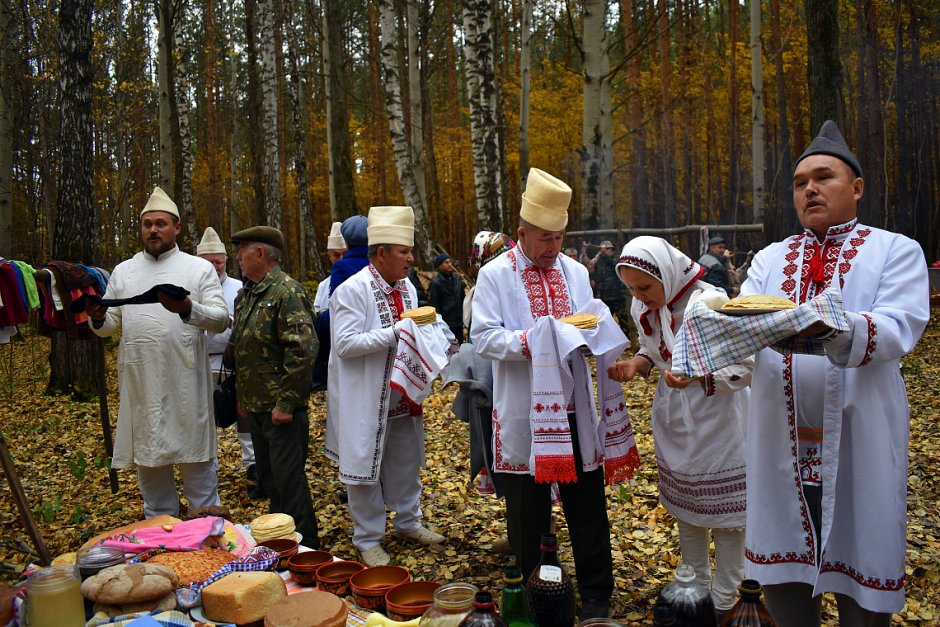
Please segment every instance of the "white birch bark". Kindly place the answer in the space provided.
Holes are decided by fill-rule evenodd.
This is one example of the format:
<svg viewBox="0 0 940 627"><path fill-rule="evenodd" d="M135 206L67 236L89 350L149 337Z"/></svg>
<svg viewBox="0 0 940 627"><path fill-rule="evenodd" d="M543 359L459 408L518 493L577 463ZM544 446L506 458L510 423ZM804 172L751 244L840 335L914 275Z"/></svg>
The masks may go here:
<svg viewBox="0 0 940 627"><path fill-rule="evenodd" d="M463 22L466 43L465 47L467 87L470 112L472 156L474 167L475 192L479 227L497 230L502 230L502 198L497 129L498 125L495 86L493 0L463 0Z"/></svg>
<svg viewBox="0 0 940 627"><path fill-rule="evenodd" d="M612 110L609 72L610 66L607 35L605 25L607 0L585 0L584 5L582 46L584 54L583 85L583 113L581 163L581 210L584 217L596 217L600 228L610 228L614 223L612 192Z"/></svg>
<svg viewBox="0 0 940 627"><path fill-rule="evenodd" d="M264 168L264 189L266 205L266 219L268 225L280 229L282 224L280 193L278 139L278 70L276 63L274 12L273 0L259 0L259 45L261 61L262 113Z"/></svg>
<svg viewBox="0 0 940 627"><path fill-rule="evenodd" d="M761 37L761 0L750 0L750 29L752 108L752 192L753 222L760 223L764 221L765 185L765 157L764 136L765 118L763 100L762 50Z"/></svg>
<svg viewBox="0 0 940 627"><path fill-rule="evenodd" d="M393 0L379 0L381 61L383 81L385 89L385 102L389 123L390 134L399 181L405 201L413 208L415 215L416 256L425 262L429 262L433 254L428 234L425 205L416 179L412 161L413 155L405 129L399 69L396 28L396 18Z"/></svg>
<svg viewBox="0 0 940 627"><path fill-rule="evenodd" d="M174 39L172 33L173 12L171 0L156 0L155 5L158 24L157 49L157 69L159 104L159 142L160 164L160 186L171 195L174 193L176 178L175 174L174 139L174 114L175 104L172 97L173 90L171 65L173 56L172 46Z"/></svg>
<svg viewBox="0 0 940 627"><path fill-rule="evenodd" d="M520 107L519 140L520 173L521 183L520 189L524 190L529 168L529 147L528 143L529 125L531 62L530 44L532 15L533 11L532 0L522 0L522 6L520 64Z"/></svg>
<svg viewBox="0 0 940 627"><path fill-rule="evenodd" d="M423 108L421 84L421 58L419 50L419 17L417 0L407 0L407 9L408 80L411 128L410 144L411 150L411 161L418 190L424 207L428 207L426 177L424 165L424 156Z"/></svg>
<svg viewBox="0 0 940 627"><path fill-rule="evenodd" d="M188 50L184 39L183 26L184 20L183 12L187 4L183 3L179 7L172 25L176 52L174 65L175 93L179 131L180 157L182 161L180 172L181 176L180 185L181 198L177 199L181 213L181 217L190 241L191 252L195 252L196 240L196 226L192 182L194 156L189 128L190 88L186 65L183 61L182 52Z"/></svg>

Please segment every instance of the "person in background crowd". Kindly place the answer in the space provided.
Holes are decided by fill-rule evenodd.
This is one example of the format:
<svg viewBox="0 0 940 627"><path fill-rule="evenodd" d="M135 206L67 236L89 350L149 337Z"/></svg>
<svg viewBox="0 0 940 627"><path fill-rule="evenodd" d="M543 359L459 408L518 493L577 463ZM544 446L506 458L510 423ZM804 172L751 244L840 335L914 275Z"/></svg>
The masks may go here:
<svg viewBox="0 0 940 627"><path fill-rule="evenodd" d="M462 343L464 337L462 315L462 309L465 293L464 284L459 274L455 271L451 257L446 253L442 253L436 257L434 264L439 273L432 279L430 286L430 303L442 317L454 335L458 344Z"/></svg>
<svg viewBox="0 0 940 627"><path fill-rule="evenodd" d="M239 280L228 276L226 271L228 258L226 248L213 227L206 227L196 251L198 256L210 262L218 273L229 314L229 326L221 333L207 332L210 364L215 375L217 385L228 375L223 366L223 356L230 339L235 300L243 283ZM246 478L252 486L248 493L251 500L267 498L266 494L258 482L253 447L246 421L239 421L236 425L236 431L241 450L242 465L246 472Z"/></svg>
<svg viewBox="0 0 940 627"><path fill-rule="evenodd" d="M781 627L819 626L823 592L835 592L840 626L887 626L904 603L909 422L908 401L899 361L915 347L930 317L926 263L921 247L908 237L859 223L857 211L865 186L861 167L833 121L826 121L813 141L796 162L793 177L793 201L804 232L762 249L754 258L741 294L770 294L803 304L829 288L840 289L849 330L839 334L821 324L807 331L822 338L826 355L784 354L766 348L756 355L747 430L747 524L745 576L762 582L767 605Z"/></svg>
<svg viewBox="0 0 940 627"><path fill-rule="evenodd" d="M698 262L701 267L705 269L704 281L723 290L729 297L733 296L729 270L730 261L725 255L727 248L725 240L720 236L714 236L707 241L707 251L701 257Z"/></svg>
<svg viewBox="0 0 940 627"><path fill-rule="evenodd" d="M258 478L270 499L269 511L289 514L294 518L296 530L303 536L303 545L315 549L320 547L318 527L305 470L309 437L308 399L311 385L311 372L317 351L317 342L313 327L312 304L303 286L284 272L280 266L285 241L280 230L265 226L257 226L234 233L231 240L238 246L237 259L246 282L237 302L232 337L234 351L239 408L248 420L255 452Z"/></svg>
<svg viewBox="0 0 940 627"><path fill-rule="evenodd" d="M630 316L627 307L627 296L616 273L616 259L612 242L605 240L600 243L600 249L596 256L585 261L585 265L591 275L595 296L607 305L625 334L632 340L637 335L630 329Z"/></svg>
<svg viewBox="0 0 940 627"><path fill-rule="evenodd" d="M329 299L331 288L331 276L327 275L318 285L313 304L314 315L316 316L315 329L319 344L319 348L316 361L313 368L313 378L312 391L321 391L327 389L328 361L330 350L329 323L328 315L320 315L329 311ZM331 266L338 262L347 250L347 246L341 231L342 223L334 221L327 242L327 257Z"/></svg>
<svg viewBox="0 0 940 627"><path fill-rule="evenodd" d="M414 214L411 207L371 207L368 219L369 264L334 291L331 301L331 329L333 349L330 359L326 454L339 464L339 478L347 487L349 513L354 526L353 543L366 566L386 565L391 559L381 545L386 529L386 508L397 513L392 522L398 536L428 545L443 543L444 537L423 525L420 505L421 483L419 470L424 461L423 418L419 408L411 407L399 390L390 386L391 372L399 342L400 314L417 306L415 289L406 276L413 260Z"/></svg>
<svg viewBox="0 0 940 627"><path fill-rule="evenodd" d="M569 247L564 250L564 254L570 258L575 260L579 260L579 254L577 249L573 247Z"/></svg>
<svg viewBox="0 0 940 627"><path fill-rule="evenodd" d="M179 515L180 505L174 474L174 465L179 468L190 510L220 504L217 488L217 435L212 409L213 380L205 332L222 333L229 327L229 314L218 275L209 262L181 251L175 242L181 228L176 204L157 186L140 214L140 231L144 250L115 267L104 296L108 299L130 298L160 284L172 284L186 289L190 294L179 301L159 291L159 303L108 307L88 301L86 311L92 320L91 328L99 337L109 337L120 330L119 374L120 398L112 468L127 468L136 465L145 516Z"/></svg>
<svg viewBox="0 0 940 627"><path fill-rule="evenodd" d="M681 326L686 307L694 290L712 290L712 286L700 280L705 270L662 238L641 236L625 244L617 265L618 276L633 294L631 313L640 334L640 349L632 359L620 361L610 368L611 379L629 382L638 375L648 378L654 366L661 372L652 404L651 420L658 471L660 503L677 520L682 561L694 568L697 581L709 589L719 618L734 605L743 573L746 495L745 470L745 429L753 358L697 379L675 377L671 373L675 331ZM715 547L715 573L713 579L709 553L712 540Z"/></svg>
<svg viewBox="0 0 940 627"><path fill-rule="evenodd" d="M420 277L417 271L416 266L412 265L409 269L407 277L415 288L417 296L417 306L421 307L430 305L430 300L425 290Z"/></svg>

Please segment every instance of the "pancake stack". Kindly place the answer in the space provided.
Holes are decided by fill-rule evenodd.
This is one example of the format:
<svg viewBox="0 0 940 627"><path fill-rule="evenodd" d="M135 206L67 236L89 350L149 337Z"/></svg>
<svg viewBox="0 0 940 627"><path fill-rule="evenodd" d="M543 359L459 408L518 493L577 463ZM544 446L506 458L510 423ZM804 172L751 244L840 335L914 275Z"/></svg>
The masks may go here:
<svg viewBox="0 0 940 627"><path fill-rule="evenodd" d="M730 310L735 311L757 310L764 311L780 311L794 308L798 305L788 299L782 297L762 294L756 294L752 295L742 296L730 300L721 307L721 310L726 311Z"/></svg>
<svg viewBox="0 0 940 627"><path fill-rule="evenodd" d="M561 318L560 321L574 326L579 329L593 329L597 327L598 319L596 315L585 313L580 313Z"/></svg>
<svg viewBox="0 0 940 627"><path fill-rule="evenodd" d="M281 513L263 515L253 520L250 525L251 535L257 543L263 542L268 540L284 538L294 540L295 539L295 526L294 519L289 515Z"/></svg>
<svg viewBox="0 0 940 627"><path fill-rule="evenodd" d="M424 306L402 312L401 318L409 318L419 325L430 324L435 322L437 313L435 308L430 306Z"/></svg>

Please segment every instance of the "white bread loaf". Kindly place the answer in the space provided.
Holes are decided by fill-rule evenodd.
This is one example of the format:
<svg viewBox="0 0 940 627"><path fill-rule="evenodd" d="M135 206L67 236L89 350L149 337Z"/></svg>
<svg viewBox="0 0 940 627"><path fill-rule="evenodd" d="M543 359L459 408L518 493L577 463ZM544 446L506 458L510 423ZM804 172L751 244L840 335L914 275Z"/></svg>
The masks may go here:
<svg viewBox="0 0 940 627"><path fill-rule="evenodd" d="M202 603L204 613L207 619L214 621L244 624L262 620L270 607L277 601L287 595L286 585L281 577L276 573L267 571L256 572L236 572L228 575L206 587L202 591Z"/></svg>

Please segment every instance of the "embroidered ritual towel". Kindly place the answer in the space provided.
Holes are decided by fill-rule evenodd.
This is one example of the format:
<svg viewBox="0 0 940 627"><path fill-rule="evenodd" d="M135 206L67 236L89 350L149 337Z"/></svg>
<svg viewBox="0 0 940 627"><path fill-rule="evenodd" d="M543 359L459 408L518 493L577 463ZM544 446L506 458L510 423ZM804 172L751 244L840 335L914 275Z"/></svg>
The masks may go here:
<svg viewBox="0 0 940 627"><path fill-rule="evenodd" d="M532 377L530 415L532 442L530 464L537 482L575 482L576 474L568 415L572 395L579 408L576 421L580 434L589 434L603 440L606 477L608 484L630 477L640 462L620 385L610 381L606 374L608 365L613 363L627 345L627 340L605 306L594 298L579 313L589 313L599 316L597 328L581 330L549 316L539 317L526 335L532 361ZM598 355L599 391L601 398L601 420L593 422L594 411L585 411L581 404L594 401L577 393L591 388L586 374L581 346ZM586 463L592 461L583 454L588 445L582 435L582 459Z"/></svg>
<svg viewBox="0 0 940 627"><path fill-rule="evenodd" d="M418 325L411 319L405 318L396 324L399 335L399 339L390 379L390 387L398 391L410 408L412 417L422 414L421 403L432 391L432 382L448 364L448 350L450 343L440 328L443 324L436 322L432 324Z"/></svg>
<svg viewBox="0 0 940 627"><path fill-rule="evenodd" d="M732 316L710 309L699 299L688 308L673 351L672 372L676 376L697 377L737 363L768 346L784 354L797 353L820 355L825 354L823 339L798 337L797 333L820 321L835 332L846 332L849 328L843 308L841 292L836 288L830 288L818 296L793 309L766 314L746 316Z"/></svg>

